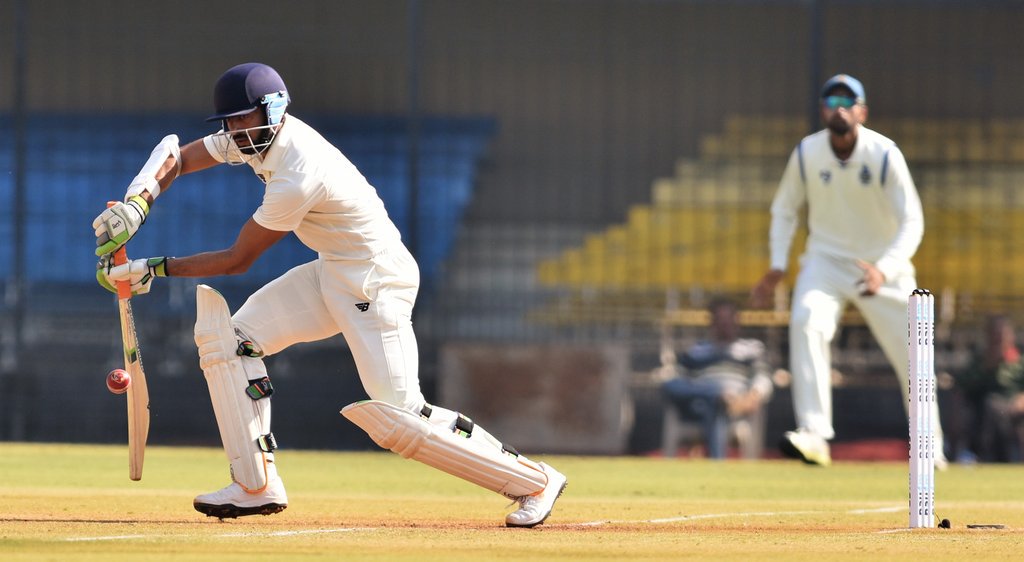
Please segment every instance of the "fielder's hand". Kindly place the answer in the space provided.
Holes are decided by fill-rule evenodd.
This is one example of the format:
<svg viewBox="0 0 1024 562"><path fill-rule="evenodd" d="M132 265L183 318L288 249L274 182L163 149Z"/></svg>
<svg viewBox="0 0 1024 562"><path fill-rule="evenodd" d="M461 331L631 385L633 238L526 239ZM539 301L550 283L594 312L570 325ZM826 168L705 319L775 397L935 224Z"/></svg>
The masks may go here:
<svg viewBox="0 0 1024 562"><path fill-rule="evenodd" d="M120 281L129 281L131 285L131 295L135 296L148 293L155 277L167 277L166 267L167 257L159 257L132 260L124 264L114 266L110 255L103 255L97 265L96 277L99 284L112 293L117 293L116 283Z"/></svg>
<svg viewBox="0 0 1024 562"><path fill-rule="evenodd" d="M774 292L777 285L783 278L785 274L782 270L773 269L768 271L751 291L751 303L754 308L764 308L770 306L774 299Z"/></svg>
<svg viewBox="0 0 1024 562"><path fill-rule="evenodd" d="M138 195L132 195L125 203L119 202L103 211L93 222L97 242L96 255L101 256L114 252L130 240L145 221L149 211L149 206L145 199Z"/></svg>
<svg viewBox="0 0 1024 562"><path fill-rule="evenodd" d="M862 270L863 274L862 278L856 282L856 286L859 290L861 296L871 296L877 294L885 281L885 276L874 264L861 260L856 260L856 264Z"/></svg>

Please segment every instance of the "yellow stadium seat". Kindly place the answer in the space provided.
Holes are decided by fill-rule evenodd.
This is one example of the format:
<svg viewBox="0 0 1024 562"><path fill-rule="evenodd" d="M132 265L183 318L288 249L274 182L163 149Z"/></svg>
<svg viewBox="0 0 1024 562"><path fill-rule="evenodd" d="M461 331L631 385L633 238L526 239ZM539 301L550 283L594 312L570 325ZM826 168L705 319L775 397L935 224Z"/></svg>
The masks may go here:
<svg viewBox="0 0 1024 562"><path fill-rule="evenodd" d="M584 244L537 264L537 279L544 286L599 289L618 299L672 290L745 294L768 267L769 207L788 156L797 140L809 131L805 119L783 116L736 115L728 117L721 132L704 135L699 144L699 158L679 158L672 177L655 179L651 186L651 203L630 206L625 222L586 237ZM1024 195L1018 195L1024 178L1024 120L1006 120L894 118L873 122L871 126L897 141L908 158L925 207L926 234L914 260L920 285L954 292L962 309L976 315L987 307L1001 306L1023 296L1018 281L1024 277L1024 260L1017 259L1024 249ZM802 228L793 244L788 280L792 287L796 257L802 252L807 233Z"/></svg>

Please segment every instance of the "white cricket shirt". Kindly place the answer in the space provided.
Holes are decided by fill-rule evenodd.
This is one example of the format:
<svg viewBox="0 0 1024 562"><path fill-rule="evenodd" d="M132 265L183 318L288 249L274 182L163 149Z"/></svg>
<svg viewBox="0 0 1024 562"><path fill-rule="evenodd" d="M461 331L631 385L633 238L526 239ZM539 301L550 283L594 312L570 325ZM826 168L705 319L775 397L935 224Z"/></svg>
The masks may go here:
<svg viewBox="0 0 1024 562"><path fill-rule="evenodd" d="M828 129L804 137L791 155L771 207L772 218L770 234L771 268L785 271L789 251L798 222L798 214L805 201L808 206L808 229L807 253L872 262L889 279L902 272L912 272L911 260L923 237L924 223L920 199L903 155L893 141L861 125L853 152L848 160L840 161L831 149Z"/></svg>
<svg viewBox="0 0 1024 562"><path fill-rule="evenodd" d="M365 260L401 242L400 233L388 216L384 206L375 189L342 153L316 131L289 113L269 148L263 156L250 159L249 164L266 185L263 201L252 217L258 224L270 230L291 231L308 247L319 253L321 258L331 260ZM208 152L218 161L225 162L212 134L203 139Z"/></svg>

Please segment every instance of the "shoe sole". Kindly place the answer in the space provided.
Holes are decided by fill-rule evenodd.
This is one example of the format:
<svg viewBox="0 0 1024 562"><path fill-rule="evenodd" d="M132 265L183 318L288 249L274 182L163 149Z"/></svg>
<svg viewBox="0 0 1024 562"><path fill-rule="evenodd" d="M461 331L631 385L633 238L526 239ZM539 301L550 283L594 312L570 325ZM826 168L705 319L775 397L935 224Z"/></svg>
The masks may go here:
<svg viewBox="0 0 1024 562"><path fill-rule="evenodd" d="M536 522L527 524L517 524L506 522L506 527L521 528L532 528L545 522L547 518L551 515L554 505L568 486L568 481L566 480L562 485L555 499L555 502L552 502L552 509L548 511L545 515Z"/></svg>
<svg viewBox="0 0 1024 562"><path fill-rule="evenodd" d="M788 439L784 437L779 442L780 452L786 457L800 460L806 464L817 466L827 466L831 463L823 463L811 458L807 456Z"/></svg>
<svg viewBox="0 0 1024 562"><path fill-rule="evenodd" d="M216 517L222 519L229 519L253 515L270 515L278 513L286 509L287 504L280 504L272 503L251 507L240 507L229 504L219 505L200 503L194 503L194 508L201 513L211 517Z"/></svg>

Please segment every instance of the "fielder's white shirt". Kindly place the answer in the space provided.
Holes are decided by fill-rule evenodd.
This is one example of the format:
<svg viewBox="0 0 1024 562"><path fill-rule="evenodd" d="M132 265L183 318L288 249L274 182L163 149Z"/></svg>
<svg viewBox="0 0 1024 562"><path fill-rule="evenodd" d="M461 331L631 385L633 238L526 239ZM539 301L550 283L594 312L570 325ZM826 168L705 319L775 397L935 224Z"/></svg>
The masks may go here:
<svg viewBox="0 0 1024 562"><path fill-rule="evenodd" d="M292 231L306 246L319 253L321 258L331 260L367 260L387 249L401 244L400 233L388 216L384 206L375 189L342 153L313 129L289 113L268 150L260 157L252 158L248 163L266 184L263 201L252 217L257 223L267 229L279 231ZM224 159L211 134L204 138L204 144L211 156L221 163Z"/></svg>
<svg viewBox="0 0 1024 562"><path fill-rule="evenodd" d="M791 155L771 207L772 217L770 235L771 268L785 270L792 240L797 227L801 207L807 202L809 232L806 253L850 259L859 259L875 264L888 280L901 273L914 272L910 261L923 238L924 222L920 199L903 155L893 141L861 125L853 152L848 160L841 162L832 150L827 129L805 137Z"/></svg>

